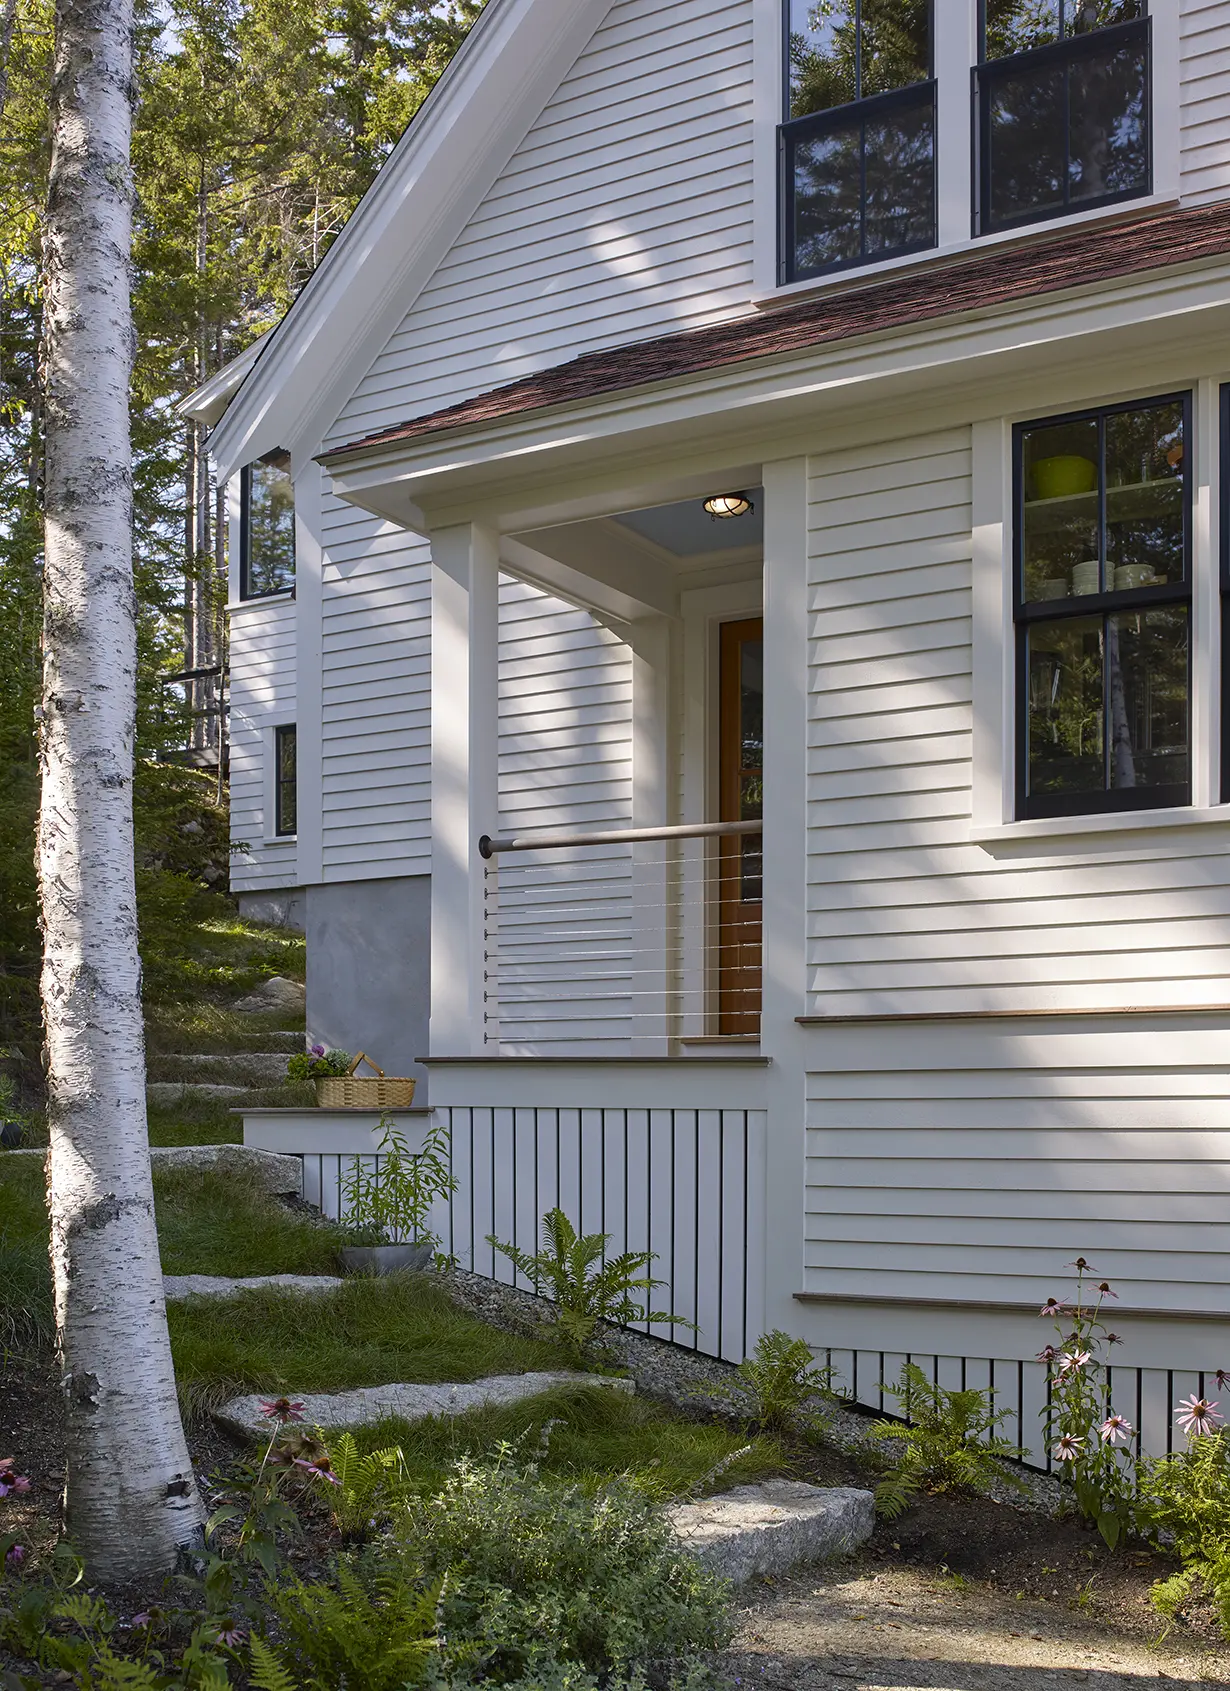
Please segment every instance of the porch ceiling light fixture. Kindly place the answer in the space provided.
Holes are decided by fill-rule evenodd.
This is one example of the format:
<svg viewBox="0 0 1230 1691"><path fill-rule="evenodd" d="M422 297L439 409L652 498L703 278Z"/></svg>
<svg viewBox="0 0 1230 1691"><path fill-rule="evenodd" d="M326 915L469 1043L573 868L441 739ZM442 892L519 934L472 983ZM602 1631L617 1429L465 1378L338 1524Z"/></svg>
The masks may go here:
<svg viewBox="0 0 1230 1691"><path fill-rule="evenodd" d="M703 502L703 508L714 520L738 517L750 513L754 508L752 502L745 493L727 493L708 497Z"/></svg>

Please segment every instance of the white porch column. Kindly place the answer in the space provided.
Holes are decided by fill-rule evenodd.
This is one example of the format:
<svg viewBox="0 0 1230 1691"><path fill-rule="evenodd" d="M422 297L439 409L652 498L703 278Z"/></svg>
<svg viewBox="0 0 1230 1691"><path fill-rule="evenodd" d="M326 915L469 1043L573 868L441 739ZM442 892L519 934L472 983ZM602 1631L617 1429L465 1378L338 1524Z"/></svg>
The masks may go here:
<svg viewBox="0 0 1230 1691"><path fill-rule="evenodd" d="M482 1055L485 1043L483 902L484 864L477 847L480 836L498 831L497 758L498 536L479 525L463 524L433 531L431 690L432 821L430 1024L430 1055Z"/></svg>
<svg viewBox="0 0 1230 1691"><path fill-rule="evenodd" d="M673 1031L670 1019L679 916L671 901L677 895L677 876L668 868L673 848L661 841L632 845L633 895L632 1055L668 1056ZM671 628L665 616L635 620L629 638L632 655L632 827L647 828L669 825L673 818L671 805L670 688Z"/></svg>
<svg viewBox="0 0 1230 1691"><path fill-rule="evenodd" d="M807 459L797 458L764 465L764 788L765 792L763 929L762 1052L773 1060L766 1074L767 1116L765 1183L765 1327L799 1331L799 1309L793 1294L803 1289L806 1173L806 1034L794 1018L806 1012L808 960L807 831L807 778L809 714L809 639Z"/></svg>

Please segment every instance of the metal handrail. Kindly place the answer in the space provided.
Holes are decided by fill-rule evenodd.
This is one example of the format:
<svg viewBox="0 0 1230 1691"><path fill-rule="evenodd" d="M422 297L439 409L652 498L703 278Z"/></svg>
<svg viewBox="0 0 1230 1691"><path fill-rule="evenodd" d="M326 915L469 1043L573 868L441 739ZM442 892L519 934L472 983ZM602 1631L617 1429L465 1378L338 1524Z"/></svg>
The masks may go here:
<svg viewBox="0 0 1230 1691"><path fill-rule="evenodd" d="M763 820L668 826L643 829L625 829L573 834L549 834L511 837L482 835L478 843L479 854L485 859L504 852L534 851L543 849L745 835L763 833Z"/></svg>

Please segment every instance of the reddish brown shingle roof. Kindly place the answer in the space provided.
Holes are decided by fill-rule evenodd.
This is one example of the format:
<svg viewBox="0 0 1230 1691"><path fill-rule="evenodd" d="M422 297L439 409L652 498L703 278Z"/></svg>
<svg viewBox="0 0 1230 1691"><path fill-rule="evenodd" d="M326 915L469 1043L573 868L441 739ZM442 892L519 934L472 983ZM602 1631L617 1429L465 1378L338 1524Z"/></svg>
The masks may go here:
<svg viewBox="0 0 1230 1691"><path fill-rule="evenodd" d="M1230 203L1220 203L1112 225L1065 232L1025 246L986 251L942 268L930 268L725 323L589 353L462 402L393 427L322 455L327 462L362 451L465 426L487 424L518 414L652 384L964 312L1230 252Z"/></svg>

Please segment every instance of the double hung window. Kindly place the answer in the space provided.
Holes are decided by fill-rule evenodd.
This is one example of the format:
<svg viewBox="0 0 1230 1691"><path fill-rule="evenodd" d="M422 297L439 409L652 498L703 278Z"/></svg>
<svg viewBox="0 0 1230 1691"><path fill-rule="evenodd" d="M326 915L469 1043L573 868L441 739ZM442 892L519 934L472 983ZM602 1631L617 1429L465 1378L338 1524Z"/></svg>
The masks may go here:
<svg viewBox="0 0 1230 1691"><path fill-rule="evenodd" d="M1018 672L1017 816L1052 816L1190 803L1190 712L1191 501L1188 470L1190 395L1178 395L1025 424L1015 430L1015 611Z"/></svg>
<svg viewBox="0 0 1230 1691"><path fill-rule="evenodd" d="M1111 203L1150 192L1150 40L1144 0L981 0L980 63L977 73L978 173L976 232L984 233Z"/></svg>
<svg viewBox="0 0 1230 1691"><path fill-rule="evenodd" d="M786 119L782 127L784 270L787 281L926 249L936 240L935 85L932 76L932 0L788 0Z"/></svg>
<svg viewBox="0 0 1230 1691"><path fill-rule="evenodd" d="M241 474L240 597L247 600L288 592L294 586L295 560L294 494L289 453L277 451L243 468Z"/></svg>

